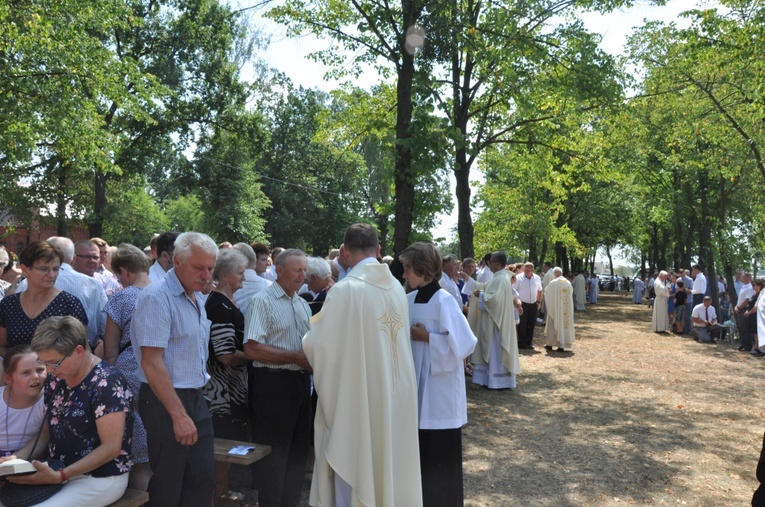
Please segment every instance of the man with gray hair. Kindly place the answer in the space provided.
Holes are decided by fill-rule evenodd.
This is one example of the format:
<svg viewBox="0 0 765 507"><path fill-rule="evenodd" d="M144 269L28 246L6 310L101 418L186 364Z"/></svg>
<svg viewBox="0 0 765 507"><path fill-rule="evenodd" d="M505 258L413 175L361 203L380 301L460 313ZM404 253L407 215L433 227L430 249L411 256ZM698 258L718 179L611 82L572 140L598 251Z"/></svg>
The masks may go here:
<svg viewBox="0 0 765 507"><path fill-rule="evenodd" d="M254 295L270 286L273 283L263 277L258 273L260 257L255 251L252 246L242 242L234 244L233 248L237 250L243 254L247 260L245 272L245 278L241 288L234 293L234 298L237 305L243 313L246 313L248 307L251 300ZM265 270L265 263L263 263L263 270Z"/></svg>
<svg viewBox="0 0 765 507"><path fill-rule="evenodd" d="M312 315L316 315L321 310L327 295L327 292L333 281L330 263L325 259L318 257L308 257L305 283L301 288L299 292L299 296L305 299L311 309Z"/></svg>
<svg viewBox="0 0 765 507"><path fill-rule="evenodd" d="M47 239L48 243L60 249L65 257L55 283L55 287L71 294L79 299L88 318L88 342L95 353L103 357L103 345L102 340L104 335L106 323L106 315L103 310L107 302L107 296L101 284L94 278L78 272L73 268L72 263L75 257L75 246L70 238L58 236L54 236ZM23 280L19 285L17 292L24 292L27 287L27 281Z"/></svg>
<svg viewBox="0 0 765 507"><path fill-rule="evenodd" d="M460 290L456 282L459 265L459 260L456 255L450 254L442 257L442 274L439 283L440 287L447 291L455 300L461 310L465 311Z"/></svg>
<svg viewBox="0 0 765 507"><path fill-rule="evenodd" d="M303 251L296 249L286 249L276 257L276 282L253 297L245 314L244 349L246 358L252 361L250 405L253 414L252 437L254 441L272 446L271 454L255 464L253 472L257 478L260 507L295 507L300 499L310 440L311 411L310 392L310 366L302 349L302 337L308 332L311 312L306 301L296 294L305 279L307 260Z"/></svg>
<svg viewBox="0 0 765 507"><path fill-rule="evenodd" d="M139 410L147 432L149 461L153 474L148 487L150 498L147 505L163 507L210 504L214 489L214 440L212 420L202 389L210 378L204 367L208 358L210 326L200 294L211 279L219 248L209 236L194 232L185 232L177 237L174 247L173 268L168 271L164 283L151 284L139 295L131 325L133 349L140 368L137 372L141 381Z"/></svg>
<svg viewBox="0 0 765 507"><path fill-rule="evenodd" d="M552 351L555 346L558 352L563 352L571 349L575 338L574 321L573 286L562 274L562 268L556 267L551 270L553 278L547 285L544 291L544 296L547 310L545 332L545 350Z"/></svg>

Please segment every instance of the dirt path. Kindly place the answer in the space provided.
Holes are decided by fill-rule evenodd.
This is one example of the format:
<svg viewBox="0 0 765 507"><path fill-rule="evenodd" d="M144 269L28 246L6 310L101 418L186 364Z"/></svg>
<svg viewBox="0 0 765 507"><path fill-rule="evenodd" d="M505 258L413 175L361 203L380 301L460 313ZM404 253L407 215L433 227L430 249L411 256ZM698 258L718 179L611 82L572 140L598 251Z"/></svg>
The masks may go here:
<svg viewBox="0 0 765 507"><path fill-rule="evenodd" d="M537 327L536 350L521 355L522 372L515 391L491 391L471 385L467 388L469 421L463 432L466 506L584 506L651 505L748 506L757 483L754 473L765 428L762 383L764 361L736 351L727 345L701 345L688 338L650 333L650 313L646 306L633 305L629 298L607 294L585 312L577 314L574 353L547 353L541 346L542 327Z"/></svg>
<svg viewBox="0 0 765 507"><path fill-rule="evenodd" d="M543 327L537 327L534 351L523 351L517 390L495 392L468 384L468 425L463 429L465 505L501 507L600 507L630 505L748 506L757 482L754 474L765 429L765 395L762 390L765 361L737 351L726 345L701 345L688 338L651 333L649 308L632 304L630 298L605 293L597 304L576 315L576 340L573 353L547 353L542 347ZM249 489L249 472L232 469L232 488L247 493L248 505L255 505L255 492ZM307 481L301 505L307 505Z"/></svg>

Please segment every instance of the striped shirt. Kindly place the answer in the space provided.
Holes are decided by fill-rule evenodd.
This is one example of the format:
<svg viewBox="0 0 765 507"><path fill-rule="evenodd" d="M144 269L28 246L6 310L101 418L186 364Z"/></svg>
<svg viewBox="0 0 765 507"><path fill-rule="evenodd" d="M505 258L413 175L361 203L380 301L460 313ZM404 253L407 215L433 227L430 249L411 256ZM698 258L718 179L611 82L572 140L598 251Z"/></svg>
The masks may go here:
<svg viewBox="0 0 765 507"><path fill-rule="evenodd" d="M290 298L278 283L274 283L267 288L256 294L252 299L245 314L245 320L244 343L251 340L281 350L293 352L302 350L302 338L308 332L311 313L308 303L296 293ZM303 368L295 364L269 364L253 361L253 367L267 367L277 369L285 369L298 371Z"/></svg>
<svg viewBox="0 0 765 507"><path fill-rule="evenodd" d="M186 293L173 268L168 271L164 283L153 283L143 290L137 301L131 325L131 340L137 363L140 366L142 358L141 347L155 347L164 349L163 361L167 369L174 388L198 389L204 386L209 379L206 368L210 335L210 324L203 305L197 297L196 304ZM144 372L140 367L136 372L140 381L147 382Z"/></svg>

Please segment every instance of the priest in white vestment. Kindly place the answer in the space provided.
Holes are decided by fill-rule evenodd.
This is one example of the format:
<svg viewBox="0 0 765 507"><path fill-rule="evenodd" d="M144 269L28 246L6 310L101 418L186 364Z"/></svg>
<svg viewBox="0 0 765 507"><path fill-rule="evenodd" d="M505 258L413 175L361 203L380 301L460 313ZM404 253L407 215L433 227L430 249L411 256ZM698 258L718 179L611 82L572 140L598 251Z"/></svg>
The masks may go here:
<svg viewBox="0 0 765 507"><path fill-rule="evenodd" d="M575 338L574 323L573 288L571 283L562 275L562 268L556 267L552 270L555 278L550 282L545 290L545 298L548 310L546 321L545 333L546 337L545 348L550 351L554 346L560 351L571 350Z"/></svg>
<svg viewBox="0 0 765 507"><path fill-rule="evenodd" d="M597 276L593 273L589 279L590 290L589 293L589 302L592 304L596 304L597 302L599 290L599 280Z"/></svg>
<svg viewBox="0 0 765 507"><path fill-rule="evenodd" d="M761 290L755 305L756 313L757 342L753 346L753 350L758 350L761 354L765 353L765 290Z"/></svg>
<svg viewBox="0 0 765 507"><path fill-rule="evenodd" d="M468 319L470 326L479 341L471 358L473 365L473 383L486 386L492 389L516 388L516 375L521 372L518 350L514 307L520 307L520 299L514 299L511 278L512 274L506 270L506 254L502 252L494 252L488 265L494 274L492 280L486 284L476 282L469 308Z"/></svg>
<svg viewBox="0 0 765 507"><path fill-rule="evenodd" d="M661 271L658 277L654 282L654 287L655 297L653 305L653 312L651 330L657 333L664 333L669 329L668 308L669 284L667 280L668 274L666 271Z"/></svg>
<svg viewBox="0 0 765 507"><path fill-rule="evenodd" d="M585 310L586 294L586 281L583 274L581 272L575 276L572 284L574 292L573 296L575 308L575 310L580 311Z"/></svg>
<svg viewBox="0 0 765 507"><path fill-rule="evenodd" d="M418 410L417 385L410 342L408 301L401 285L391 274L387 265L378 263L379 248L377 232L369 224L354 224L346 231L340 255L346 258L351 269L345 278L332 287L321 311L311 319L311 329L303 338L303 349L313 370L318 402L315 418L315 461L309 504L315 506L390 507L423 505L418 440Z"/></svg>
<svg viewBox="0 0 765 507"><path fill-rule="evenodd" d="M645 289L645 283L637 276L633 281L633 303L638 304L642 304L642 299Z"/></svg>

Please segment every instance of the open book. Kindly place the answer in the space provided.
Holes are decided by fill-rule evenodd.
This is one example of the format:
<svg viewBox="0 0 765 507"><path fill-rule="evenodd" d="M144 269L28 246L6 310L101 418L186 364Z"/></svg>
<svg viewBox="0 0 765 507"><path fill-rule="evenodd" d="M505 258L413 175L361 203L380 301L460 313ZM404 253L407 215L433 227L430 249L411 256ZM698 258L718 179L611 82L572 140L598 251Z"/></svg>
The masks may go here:
<svg viewBox="0 0 765 507"><path fill-rule="evenodd" d="M16 458L0 464L0 476L28 474L34 473L37 471L33 464L25 460Z"/></svg>

